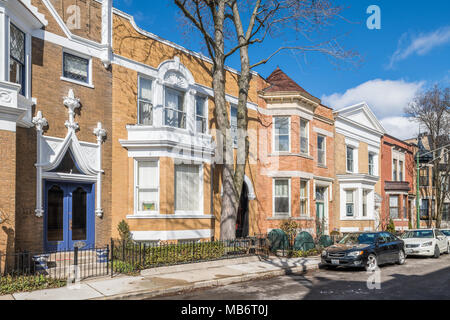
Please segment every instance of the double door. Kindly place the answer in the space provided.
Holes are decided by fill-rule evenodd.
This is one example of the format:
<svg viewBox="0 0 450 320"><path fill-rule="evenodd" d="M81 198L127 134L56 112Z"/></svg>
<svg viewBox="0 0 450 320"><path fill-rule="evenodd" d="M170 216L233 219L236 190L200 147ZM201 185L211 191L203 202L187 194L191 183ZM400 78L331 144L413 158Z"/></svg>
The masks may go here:
<svg viewBox="0 0 450 320"><path fill-rule="evenodd" d="M45 186L45 205L44 228L44 238L45 249L48 251L59 250L73 250L74 246L83 247L90 247L94 246L95 238L95 220L94 209L95 203L94 184L73 183L46 181Z"/></svg>

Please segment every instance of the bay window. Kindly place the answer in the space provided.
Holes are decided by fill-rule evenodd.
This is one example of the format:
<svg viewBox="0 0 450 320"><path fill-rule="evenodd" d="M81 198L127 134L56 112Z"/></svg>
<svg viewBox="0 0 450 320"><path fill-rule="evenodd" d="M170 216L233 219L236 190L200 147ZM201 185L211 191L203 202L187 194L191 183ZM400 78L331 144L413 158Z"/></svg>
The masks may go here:
<svg viewBox="0 0 450 320"><path fill-rule="evenodd" d="M238 141L237 142L238 137L238 133L237 114L237 106L233 105L231 105L230 108L230 122L231 134L233 141L233 146L236 147L237 147Z"/></svg>
<svg viewBox="0 0 450 320"><path fill-rule="evenodd" d="M300 183L300 215L307 215L308 213L308 182L304 180L301 180Z"/></svg>
<svg viewBox="0 0 450 320"><path fill-rule="evenodd" d="M274 128L275 126L274 137L275 142L274 145L274 151L277 152L287 152L290 150L290 146L289 123L289 117L275 117L274 120Z"/></svg>
<svg viewBox="0 0 450 320"><path fill-rule="evenodd" d="M300 152L304 154L308 154L309 152L309 148L308 121L303 119L301 119L300 122Z"/></svg>
<svg viewBox="0 0 450 320"><path fill-rule="evenodd" d="M201 193L201 177L200 173L201 167L200 165L181 164L179 165L175 165L175 211L195 212L199 212L202 208L201 204L203 200Z"/></svg>
<svg viewBox="0 0 450 320"><path fill-rule="evenodd" d="M207 112L206 101L206 97L196 96L195 101L195 120L196 132L202 133L206 133L207 129Z"/></svg>
<svg viewBox="0 0 450 320"><path fill-rule="evenodd" d="M137 206L136 211L139 213L150 213L158 211L159 197L159 174L158 161L146 161L139 160L137 163L137 171L136 190Z"/></svg>
<svg viewBox="0 0 450 320"><path fill-rule="evenodd" d="M363 210L362 215L363 217L367 217L368 213L368 207L367 203L368 201L368 197L369 191L363 190Z"/></svg>
<svg viewBox="0 0 450 320"><path fill-rule="evenodd" d="M353 217L355 213L354 209L355 205L354 200L354 190L347 190L346 193L346 216L349 217Z"/></svg>
<svg viewBox="0 0 450 320"><path fill-rule="evenodd" d="M9 78L10 82L16 83L21 85L20 94L25 96L25 78L26 80L25 71L25 42L26 40L25 33L23 32L11 23L10 26L10 55Z"/></svg>
<svg viewBox="0 0 450 320"><path fill-rule="evenodd" d="M289 179L274 179L274 215L280 215L285 216L290 214L290 183Z"/></svg>
<svg viewBox="0 0 450 320"><path fill-rule="evenodd" d="M393 162L393 172L392 177L393 181L397 181L397 160L394 159Z"/></svg>
<svg viewBox="0 0 450 320"><path fill-rule="evenodd" d="M393 219L398 219L399 217L399 196L390 196L389 201L390 213L390 217Z"/></svg>
<svg viewBox="0 0 450 320"><path fill-rule="evenodd" d="M184 103L184 99L185 95L183 92L167 87L165 89L164 119L166 120L164 122L166 126L170 126L172 127L186 129L186 115Z"/></svg>
<svg viewBox="0 0 450 320"><path fill-rule="evenodd" d="M399 161L399 170L398 168L399 174L399 181L404 181L403 178L404 180L403 171L403 161Z"/></svg>
<svg viewBox="0 0 450 320"><path fill-rule="evenodd" d="M152 81L149 79L143 77L139 77L138 82L138 124L145 125L153 125L153 114L152 93Z"/></svg>

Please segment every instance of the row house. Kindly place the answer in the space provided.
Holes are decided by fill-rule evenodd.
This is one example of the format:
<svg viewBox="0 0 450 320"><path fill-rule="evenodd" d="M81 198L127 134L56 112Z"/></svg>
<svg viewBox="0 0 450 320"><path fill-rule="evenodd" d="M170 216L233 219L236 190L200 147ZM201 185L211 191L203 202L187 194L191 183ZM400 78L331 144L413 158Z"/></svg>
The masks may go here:
<svg viewBox="0 0 450 320"><path fill-rule="evenodd" d="M442 190L442 192L446 192L446 196L444 199L442 210L442 217L441 226L446 227L450 226L450 177L444 177L448 172L448 153L449 151L444 138L444 145L435 153L432 152L430 135L425 134L420 134L418 138L412 138L405 141L412 145L414 154L414 166L415 182L417 178L417 163L416 165L417 155L419 158L419 177L418 181L419 185L419 193L420 209L419 213L420 225L424 227L428 225L430 215L432 218L433 223L435 223L436 202L434 193L435 189L435 183L433 177L433 155L438 156L439 152L442 155L440 163L440 174L442 175L442 179L446 179L447 183L445 183L446 190ZM413 216L416 217L416 212Z"/></svg>
<svg viewBox="0 0 450 320"><path fill-rule="evenodd" d="M258 93L263 100L260 104L261 123L258 147L258 168L259 172L255 187L258 201L258 230L264 233L279 227L282 221L288 219L295 220L301 229L306 230L313 234L328 233L336 226L332 218L335 212L333 191L335 158L334 153L335 143L333 114L331 109L321 104L320 100L309 93L287 76L281 69L277 68L266 80L269 85Z"/></svg>
<svg viewBox="0 0 450 320"><path fill-rule="evenodd" d="M80 241L87 245L108 243L111 227L111 140L105 139L107 133L112 131L111 112L111 101L112 75L110 65L110 21L111 3L89 0L77 4L78 19L70 19L70 11L63 11L76 1L20 0L0 1L0 113L1 159L0 178L2 182L0 193L0 222L2 226L0 234L0 251L7 252L26 250L50 250L71 248Z"/></svg>
<svg viewBox="0 0 450 320"><path fill-rule="evenodd" d="M343 233L374 230L379 230L381 221L381 163L380 159L381 149L381 139L386 132L369 107L366 103L362 103L343 108L334 112L335 122L335 171L336 175L335 194L335 209L337 213L334 217L339 232Z"/></svg>
<svg viewBox="0 0 450 320"><path fill-rule="evenodd" d="M382 139L381 152L381 190L382 194L381 219L381 227L385 228L392 218L396 230L404 230L414 225L415 217L415 197L415 164L414 160L413 145L389 135L385 134Z"/></svg>

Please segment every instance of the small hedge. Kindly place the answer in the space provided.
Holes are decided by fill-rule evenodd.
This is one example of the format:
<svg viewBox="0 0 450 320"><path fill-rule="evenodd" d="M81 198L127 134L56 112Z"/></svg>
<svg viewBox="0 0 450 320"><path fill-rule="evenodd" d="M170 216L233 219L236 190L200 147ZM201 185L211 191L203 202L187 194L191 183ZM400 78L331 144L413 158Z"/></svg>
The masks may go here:
<svg viewBox="0 0 450 320"><path fill-rule="evenodd" d="M0 278L0 295L4 295L9 294L20 292L25 292L44 289L64 287L67 283L67 280L59 280L50 278L43 275L37 275L35 276L4 276Z"/></svg>
<svg viewBox="0 0 450 320"><path fill-rule="evenodd" d="M320 254L320 250L319 250L315 248L306 251L298 250L294 250L292 253L292 257L295 258L305 257L316 256Z"/></svg>
<svg viewBox="0 0 450 320"><path fill-rule="evenodd" d="M123 248L124 242L120 242L114 249L114 258L113 267L114 271L122 273L131 273L137 270L164 265L169 265L203 261L215 260L220 259L228 255L237 255L246 253L246 249L236 245L235 247L231 242L228 246L225 242L218 241L214 242L197 243L179 244L170 244L159 246L145 246L141 244L137 244L132 242L126 242Z"/></svg>

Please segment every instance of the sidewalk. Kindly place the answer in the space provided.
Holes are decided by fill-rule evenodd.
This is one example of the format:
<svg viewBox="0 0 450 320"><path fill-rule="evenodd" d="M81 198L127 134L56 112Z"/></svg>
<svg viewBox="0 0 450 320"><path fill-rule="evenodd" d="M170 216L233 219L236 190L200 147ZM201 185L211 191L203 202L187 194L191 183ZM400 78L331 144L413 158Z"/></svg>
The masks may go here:
<svg viewBox="0 0 450 320"><path fill-rule="evenodd" d="M293 273L304 272L317 269L320 261L320 257L302 258L275 258L263 259L255 256L242 258L172 266L156 268L142 271L140 276L115 276L114 278L106 277L84 281L76 288L62 288L41 290L32 292L18 293L0 297L0 300L98 300L121 299L142 299L154 297L202 288L208 288L269 277L278 276Z"/></svg>

